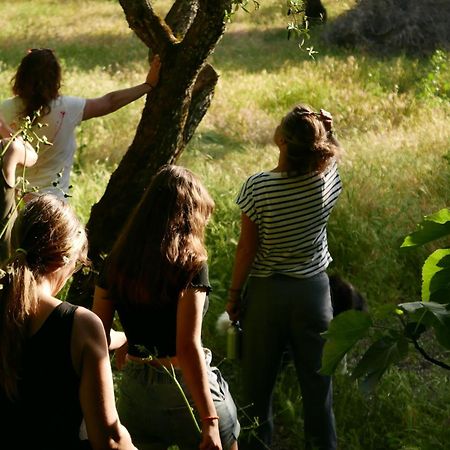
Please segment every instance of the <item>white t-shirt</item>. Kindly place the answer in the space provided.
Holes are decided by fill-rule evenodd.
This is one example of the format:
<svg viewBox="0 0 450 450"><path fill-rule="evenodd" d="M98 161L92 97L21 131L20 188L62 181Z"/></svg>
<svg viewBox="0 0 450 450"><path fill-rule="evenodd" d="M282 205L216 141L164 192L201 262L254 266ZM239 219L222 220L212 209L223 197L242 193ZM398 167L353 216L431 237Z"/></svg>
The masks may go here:
<svg viewBox="0 0 450 450"><path fill-rule="evenodd" d="M35 126L33 130L40 137L45 136L54 145L50 146L41 144L37 161L34 166L26 169L26 175L30 188L35 188L41 193L51 193L63 199L65 194L69 193L70 177L76 145L75 138L75 128L81 123L86 100L78 97L61 96L50 103L51 112L40 118L40 122L46 125L41 128ZM0 103L0 112L12 129L17 129L20 125L20 116L23 109L23 102L18 96Z"/></svg>

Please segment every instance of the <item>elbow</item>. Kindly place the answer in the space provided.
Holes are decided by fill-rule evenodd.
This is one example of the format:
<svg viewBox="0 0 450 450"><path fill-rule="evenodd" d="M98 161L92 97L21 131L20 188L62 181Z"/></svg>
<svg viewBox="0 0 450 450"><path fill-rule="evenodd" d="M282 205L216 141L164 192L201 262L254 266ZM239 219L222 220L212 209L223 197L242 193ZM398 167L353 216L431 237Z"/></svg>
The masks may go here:
<svg viewBox="0 0 450 450"><path fill-rule="evenodd" d="M178 343L177 341L176 354L177 358L181 367L186 362L192 361L195 355L199 354L201 350L201 344L200 340L191 340L187 341Z"/></svg>
<svg viewBox="0 0 450 450"><path fill-rule="evenodd" d="M130 435L127 429L117 421L114 425L105 431L103 438L97 439L91 439L89 436L89 442L93 450L101 450L126 449L135 449Z"/></svg>
<svg viewBox="0 0 450 450"><path fill-rule="evenodd" d="M256 255L258 247L257 243L252 243L239 241L237 249L237 253L238 257L240 260L249 261L253 261Z"/></svg>

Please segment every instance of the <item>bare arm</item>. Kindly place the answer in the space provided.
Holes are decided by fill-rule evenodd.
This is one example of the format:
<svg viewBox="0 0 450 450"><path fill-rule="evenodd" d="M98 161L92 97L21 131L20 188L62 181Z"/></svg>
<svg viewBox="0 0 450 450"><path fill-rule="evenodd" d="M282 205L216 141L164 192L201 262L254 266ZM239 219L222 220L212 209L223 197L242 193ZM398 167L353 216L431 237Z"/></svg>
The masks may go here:
<svg viewBox="0 0 450 450"><path fill-rule="evenodd" d="M159 73L161 64L158 54L154 57L145 82L136 86L111 92L101 97L92 99L87 99L83 114L82 120L87 120L96 117L107 115L121 108L143 96L156 86L159 80Z"/></svg>
<svg viewBox="0 0 450 450"><path fill-rule="evenodd" d="M72 352L75 368L79 371L80 381L80 388L79 393L81 406L86 425L89 440L94 450L116 449L123 450L135 450L129 433L120 423L115 404L112 375L106 338L102 324L99 318L90 311L83 308L78 308L75 314L74 327L72 337Z"/></svg>
<svg viewBox="0 0 450 450"><path fill-rule="evenodd" d="M113 319L114 321L115 308L113 303L109 298L108 291L98 286L95 287L93 306L92 310L101 320L106 334L109 346L109 350L115 350L125 345L127 341L125 334L122 332L116 331L112 329Z"/></svg>
<svg viewBox="0 0 450 450"><path fill-rule="evenodd" d="M226 308L231 320L238 320L240 312L240 297L241 291L247 279L258 249L259 241L259 237L258 228L256 224L250 220L246 214L241 213L241 230L234 263L232 275L231 287L229 291L229 296Z"/></svg>
<svg viewBox="0 0 450 450"><path fill-rule="evenodd" d="M0 138L9 138L13 133L13 131L6 122L2 115L0 115Z"/></svg>
<svg viewBox="0 0 450 450"><path fill-rule="evenodd" d="M25 167L31 167L36 163L38 156L31 144L25 141L20 136L11 141L6 139L2 142L4 147L9 146L3 156L2 169L6 180L10 186L14 186L16 178L15 177L16 169L17 165L21 165Z"/></svg>
<svg viewBox="0 0 450 450"><path fill-rule="evenodd" d="M178 305L177 314L177 328L176 345L178 361L185 381L201 418L214 417L217 413L210 392L204 353L201 343L201 333L203 309L207 293L198 289L189 288L181 294ZM219 432L218 420L203 420L202 425L202 442L199 448L215 450L222 449Z"/></svg>

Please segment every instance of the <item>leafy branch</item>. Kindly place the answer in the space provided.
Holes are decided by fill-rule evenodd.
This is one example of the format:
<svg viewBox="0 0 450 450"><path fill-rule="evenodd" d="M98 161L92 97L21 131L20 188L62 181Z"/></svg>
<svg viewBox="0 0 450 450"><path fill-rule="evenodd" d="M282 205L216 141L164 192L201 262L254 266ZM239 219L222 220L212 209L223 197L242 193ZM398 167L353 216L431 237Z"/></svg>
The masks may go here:
<svg viewBox="0 0 450 450"><path fill-rule="evenodd" d="M411 346L427 361L445 370L450 370L450 365L430 355L418 341L425 332L430 331L439 345L446 350L450 350L450 248L446 247L436 250L428 256L422 268L422 290L421 301L400 303L396 306L388 306L385 312L384 320L394 317L399 318L400 329L389 327L383 329L374 323L370 314L357 311L347 311L334 318L328 331L323 334L326 341L323 357L321 373L333 374L342 359L362 340L368 341L370 345L358 362L352 372L352 379L362 379L362 388L373 389L386 371L393 365L398 363L406 357ZM403 249L417 247L450 235L450 209L446 208L424 218L416 231L406 236L401 247Z"/></svg>
<svg viewBox="0 0 450 450"><path fill-rule="evenodd" d="M306 15L305 0L287 0L287 7L286 16L289 18L286 26L287 32L287 39L289 40L294 36L298 41L298 45L301 50L305 50L312 59L318 52L314 50L313 46L305 47L305 42L310 39L309 28L309 20ZM257 0L233 0L231 4L231 9L227 15L227 21L231 22L234 15L240 8L247 13L251 13L251 5L253 5L253 10L256 11L260 8L260 2Z"/></svg>

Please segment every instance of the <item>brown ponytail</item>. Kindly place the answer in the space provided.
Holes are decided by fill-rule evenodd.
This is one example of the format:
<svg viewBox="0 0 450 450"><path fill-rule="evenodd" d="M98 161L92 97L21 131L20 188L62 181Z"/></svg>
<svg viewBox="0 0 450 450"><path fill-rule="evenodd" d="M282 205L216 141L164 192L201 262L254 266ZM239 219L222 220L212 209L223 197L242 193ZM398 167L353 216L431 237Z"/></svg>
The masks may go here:
<svg viewBox="0 0 450 450"><path fill-rule="evenodd" d="M69 263L86 259L87 243L85 231L69 206L52 195L43 195L31 200L20 212L12 229L12 256L3 268L0 275L0 283L2 287L0 291L0 387L11 400L18 396L18 380L20 379L24 346L29 336L30 317L35 313L38 303L37 284L41 279Z"/></svg>

